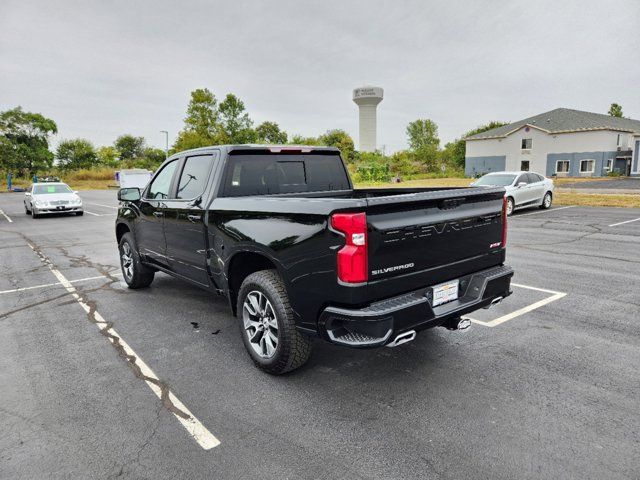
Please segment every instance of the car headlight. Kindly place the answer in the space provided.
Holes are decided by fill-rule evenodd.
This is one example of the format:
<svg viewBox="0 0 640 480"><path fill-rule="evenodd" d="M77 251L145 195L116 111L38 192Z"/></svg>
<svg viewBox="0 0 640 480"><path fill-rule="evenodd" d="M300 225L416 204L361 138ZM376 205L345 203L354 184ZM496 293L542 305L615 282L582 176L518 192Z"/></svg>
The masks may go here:
<svg viewBox="0 0 640 480"><path fill-rule="evenodd" d="M77 199L74 199L70 202L74 205L80 205L82 204L82 200L79 198L75 198Z"/></svg>
<svg viewBox="0 0 640 480"><path fill-rule="evenodd" d="M42 207L47 206L48 202L44 201L45 200L36 199L35 201L35 205L38 207Z"/></svg>

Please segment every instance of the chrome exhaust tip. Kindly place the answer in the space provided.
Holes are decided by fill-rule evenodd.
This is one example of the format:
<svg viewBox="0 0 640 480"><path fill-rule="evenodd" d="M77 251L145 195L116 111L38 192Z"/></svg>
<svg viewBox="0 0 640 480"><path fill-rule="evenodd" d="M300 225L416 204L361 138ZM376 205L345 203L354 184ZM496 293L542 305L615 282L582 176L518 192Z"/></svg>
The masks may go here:
<svg viewBox="0 0 640 480"><path fill-rule="evenodd" d="M488 309L501 303L504 298L500 296L493 299L490 304L485 307L483 307L484 309Z"/></svg>
<svg viewBox="0 0 640 480"><path fill-rule="evenodd" d="M415 329L407 332L402 333L395 337L396 338L385 346L392 348L409 342L415 339L417 335Z"/></svg>
<svg viewBox="0 0 640 480"><path fill-rule="evenodd" d="M460 332L468 331L470 328L472 323L470 319L466 318L455 318L447 320L444 324L440 325L447 329L453 331L462 331Z"/></svg>

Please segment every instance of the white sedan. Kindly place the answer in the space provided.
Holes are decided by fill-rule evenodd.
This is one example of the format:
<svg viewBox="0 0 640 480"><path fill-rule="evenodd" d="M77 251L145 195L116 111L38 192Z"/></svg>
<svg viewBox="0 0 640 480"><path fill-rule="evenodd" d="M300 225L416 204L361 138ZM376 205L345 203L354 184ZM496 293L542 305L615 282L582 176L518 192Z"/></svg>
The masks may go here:
<svg viewBox="0 0 640 480"><path fill-rule="evenodd" d="M533 172L518 171L514 172L496 172L485 175L472 183L471 186L505 186L507 202L507 214L510 215L517 209L537 206L543 209L547 209L551 207L553 196L554 185L552 180Z"/></svg>
<svg viewBox="0 0 640 480"><path fill-rule="evenodd" d="M26 214L31 214L34 219L44 214L65 213L74 213L77 215L83 215L83 206L82 201L78 194L67 185L59 181L54 183L35 183L29 187L25 193L24 204Z"/></svg>

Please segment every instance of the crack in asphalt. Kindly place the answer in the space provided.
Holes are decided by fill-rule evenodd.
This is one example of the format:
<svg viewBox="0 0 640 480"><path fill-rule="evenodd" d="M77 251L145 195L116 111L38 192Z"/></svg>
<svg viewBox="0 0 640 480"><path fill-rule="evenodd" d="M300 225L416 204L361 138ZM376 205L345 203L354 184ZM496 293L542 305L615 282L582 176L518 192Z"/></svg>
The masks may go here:
<svg viewBox="0 0 640 480"><path fill-rule="evenodd" d="M144 374L137 362L138 357L127 352L119 336L113 334L114 323L109 321L103 321L96 318L96 301L88 298L87 293L99 290L120 280L112 275L114 268L108 265L93 262L84 255L78 256L72 256L64 248L60 248L61 253L71 262L72 267L90 267L96 269L110 281L98 288L89 290L80 290L74 287L74 291L78 297L72 303L83 302L88 308L87 319L98 327L100 334L107 338L118 353L127 363L136 377L156 386L160 391L160 400L165 409L177 416L187 420L192 418L191 416L174 405L170 397L170 389L166 382ZM34 251L43 263L52 269L57 269L56 265L43 252L40 246L23 233L17 232ZM30 304L15 310L1 314L0 319L5 318L12 314L68 296L72 292L66 291L63 295Z"/></svg>

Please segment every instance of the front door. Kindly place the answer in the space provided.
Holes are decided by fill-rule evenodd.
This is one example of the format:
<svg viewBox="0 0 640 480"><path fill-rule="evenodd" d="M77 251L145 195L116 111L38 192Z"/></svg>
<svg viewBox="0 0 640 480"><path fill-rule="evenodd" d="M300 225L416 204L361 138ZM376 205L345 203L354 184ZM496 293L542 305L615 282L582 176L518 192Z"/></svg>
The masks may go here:
<svg viewBox="0 0 640 480"><path fill-rule="evenodd" d="M166 164L155 176L144 192L139 205L140 212L139 223L135 230L138 250L148 262L156 264L165 268L169 267L166 251L166 242L163 227L163 219L167 207L166 202L170 194L174 175L178 163L177 159Z"/></svg>
<svg viewBox="0 0 640 480"><path fill-rule="evenodd" d="M209 286L209 276L207 268L207 251L206 206L207 198L205 194L217 155L210 153L202 155L194 155L186 157L176 182L177 188L175 198L167 200L164 226L167 245L167 254L171 263L171 269L177 274L204 286Z"/></svg>

